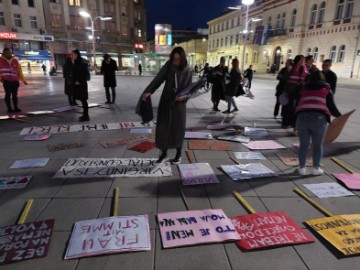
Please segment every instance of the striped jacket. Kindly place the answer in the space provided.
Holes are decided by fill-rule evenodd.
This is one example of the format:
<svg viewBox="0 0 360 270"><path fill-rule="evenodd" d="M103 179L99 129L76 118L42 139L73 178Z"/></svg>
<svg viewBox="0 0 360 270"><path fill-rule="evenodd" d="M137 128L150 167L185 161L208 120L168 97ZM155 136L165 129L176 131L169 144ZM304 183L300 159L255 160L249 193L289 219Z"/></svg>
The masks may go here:
<svg viewBox="0 0 360 270"><path fill-rule="evenodd" d="M288 83L298 85L303 85L308 74L308 72L306 66L304 65L298 68L294 65L293 66L290 72L289 79Z"/></svg>
<svg viewBox="0 0 360 270"><path fill-rule="evenodd" d="M25 80L23 75L21 66L18 60L14 57L10 58L9 60L4 57L0 57L0 77L1 81L19 81L20 78L23 82Z"/></svg>

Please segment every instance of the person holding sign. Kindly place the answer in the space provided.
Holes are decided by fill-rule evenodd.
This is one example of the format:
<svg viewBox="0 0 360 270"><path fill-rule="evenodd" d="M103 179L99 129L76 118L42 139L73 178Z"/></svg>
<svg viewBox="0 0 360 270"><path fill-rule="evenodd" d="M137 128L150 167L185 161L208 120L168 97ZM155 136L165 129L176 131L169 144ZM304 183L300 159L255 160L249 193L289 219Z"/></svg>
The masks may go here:
<svg viewBox="0 0 360 270"><path fill-rule="evenodd" d="M177 151L175 157L172 161L173 164L178 164L181 160L181 151L185 134L186 120L186 103L188 98L184 96L178 96L177 93L178 93L192 82L192 74L187 61L185 52L182 47L175 47L171 53L169 59L157 75L144 91L142 95L142 99L144 102L160 87L163 82L165 82L165 86L162 93L158 109L156 131L156 147L162 151L157 163L161 163L167 158L167 150L175 147Z"/></svg>
<svg viewBox="0 0 360 270"><path fill-rule="evenodd" d="M309 147L310 139L311 138L313 150L313 175L320 175L325 172L320 167L320 162L323 151L323 143L327 127L327 123L330 122L330 115L337 117L341 115L334 102L333 95L331 91L330 85L326 83L324 75L318 69L309 75L309 80L300 93L299 103L296 109L297 118L296 123L300 144L298 155L299 159L299 166L298 171L300 175L305 175L306 171L306 166L307 152Z"/></svg>

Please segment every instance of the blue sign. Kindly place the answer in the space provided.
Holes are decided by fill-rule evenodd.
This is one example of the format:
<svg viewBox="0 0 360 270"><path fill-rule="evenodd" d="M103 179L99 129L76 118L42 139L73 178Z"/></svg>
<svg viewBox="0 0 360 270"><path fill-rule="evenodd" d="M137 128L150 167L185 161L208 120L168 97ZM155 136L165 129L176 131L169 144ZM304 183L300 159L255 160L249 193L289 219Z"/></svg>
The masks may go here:
<svg viewBox="0 0 360 270"><path fill-rule="evenodd" d="M52 61L53 59L49 51L45 50L15 50L14 49L13 54L21 60L21 59L38 61L41 60L47 60Z"/></svg>
<svg viewBox="0 0 360 270"><path fill-rule="evenodd" d="M172 46L172 34L168 34L167 37L167 46Z"/></svg>

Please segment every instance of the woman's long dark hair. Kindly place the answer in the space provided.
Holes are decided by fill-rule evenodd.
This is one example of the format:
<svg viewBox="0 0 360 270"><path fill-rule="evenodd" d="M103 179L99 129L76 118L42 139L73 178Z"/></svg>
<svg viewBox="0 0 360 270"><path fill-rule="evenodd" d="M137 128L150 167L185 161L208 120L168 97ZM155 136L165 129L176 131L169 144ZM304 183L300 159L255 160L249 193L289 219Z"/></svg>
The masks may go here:
<svg viewBox="0 0 360 270"><path fill-rule="evenodd" d="M182 70L186 67L187 67L188 63L186 56L186 54L183 48L181 47L177 47L173 49L170 55L170 61L173 62L175 54L178 54L180 57L180 64L179 69Z"/></svg>
<svg viewBox="0 0 360 270"><path fill-rule="evenodd" d="M293 64L296 65L297 65L300 60L305 58L304 55L296 55L296 56L293 61Z"/></svg>
<svg viewBox="0 0 360 270"><path fill-rule="evenodd" d="M81 62L82 60L81 54L79 50L77 49L76 49L72 51L73 53L77 54L78 57L77 58L76 62Z"/></svg>

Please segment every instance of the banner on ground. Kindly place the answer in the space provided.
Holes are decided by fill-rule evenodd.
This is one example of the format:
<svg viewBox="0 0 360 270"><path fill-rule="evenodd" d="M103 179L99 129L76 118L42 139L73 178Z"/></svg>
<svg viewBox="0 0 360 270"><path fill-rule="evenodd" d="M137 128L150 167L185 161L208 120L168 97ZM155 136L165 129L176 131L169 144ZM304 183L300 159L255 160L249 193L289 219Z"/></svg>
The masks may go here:
<svg viewBox="0 0 360 270"><path fill-rule="evenodd" d="M235 158L240 160L244 159L245 160L266 160L266 158L261 152L257 152L256 151L252 152L234 152Z"/></svg>
<svg viewBox="0 0 360 270"><path fill-rule="evenodd" d="M20 176L18 177L0 177L0 190L15 189L21 189L26 187L30 181L32 177L33 176Z"/></svg>
<svg viewBox="0 0 360 270"><path fill-rule="evenodd" d="M192 132L189 131L185 132L185 139L211 139L209 140L213 139L213 137L211 133L207 132Z"/></svg>
<svg viewBox="0 0 360 270"><path fill-rule="evenodd" d="M248 143L244 143L242 144L252 150L270 150L281 149L285 149L286 147L272 140L266 140L262 141L251 141Z"/></svg>
<svg viewBox="0 0 360 270"><path fill-rule="evenodd" d="M188 144L189 145L189 149L194 150L204 150L223 151L229 151L231 150L230 146L228 142L224 142L215 140L190 140Z"/></svg>
<svg viewBox="0 0 360 270"><path fill-rule="evenodd" d="M28 223L12 225L0 228L0 265L18 262L37 258L46 257L48 252L49 247L54 224L55 220L48 220Z"/></svg>
<svg viewBox="0 0 360 270"><path fill-rule="evenodd" d="M70 259L93 256L97 255L115 253L125 252L144 251L151 250L150 235L149 228L148 215L139 215L135 216L118 216L105 218L101 219L81 221L75 223L64 259Z"/></svg>
<svg viewBox="0 0 360 270"><path fill-rule="evenodd" d="M160 164L154 164L157 159L149 158L69 158L64 164L56 173L53 178L103 178L126 177L159 177L172 176L171 165L167 162Z"/></svg>
<svg viewBox="0 0 360 270"><path fill-rule="evenodd" d="M307 188L309 190L315 195L320 198L340 197L351 196L355 196L355 194L346 189L337 183L319 183L317 184L303 184L303 186Z"/></svg>
<svg viewBox="0 0 360 270"><path fill-rule="evenodd" d="M304 222L308 225L316 232L332 245L345 256L360 255L360 246L359 242L360 236L360 214L354 214L352 215L341 215L310 220Z"/></svg>
<svg viewBox="0 0 360 270"><path fill-rule="evenodd" d="M313 238L299 226L286 214L282 212L271 212L267 213L259 213L243 215L230 218L240 237L240 239L235 243L243 250L259 249L263 248L281 246L298 244L314 242Z"/></svg>
<svg viewBox="0 0 360 270"><path fill-rule="evenodd" d="M152 133L152 129L150 128L135 128L137 129L132 129L130 130L130 134L150 134Z"/></svg>
<svg viewBox="0 0 360 270"><path fill-rule="evenodd" d="M134 136L129 138L119 138L114 140L98 142L105 148L110 148L123 145L129 144L141 141L146 139L149 136L139 135L138 136Z"/></svg>
<svg viewBox="0 0 360 270"><path fill-rule="evenodd" d="M68 133L72 132L95 131L102 131L111 130L126 129L144 127L144 125L139 122L117 122L119 123L114 123L92 124L82 124L70 125L50 126L32 127L24 128L20 133L20 135L43 134L47 134Z"/></svg>
<svg viewBox="0 0 360 270"><path fill-rule="evenodd" d="M191 164L179 164L178 166L180 173L183 186L184 185L195 185L204 184L215 183L219 183L219 181L209 163L195 163Z"/></svg>
<svg viewBox="0 0 360 270"><path fill-rule="evenodd" d="M250 164L228 165L222 165L221 168L231 179L235 181L239 180L243 180L257 178L272 177L277 176L277 174L265 166L260 163L248 163Z"/></svg>
<svg viewBox="0 0 360 270"><path fill-rule="evenodd" d="M231 142L246 143L250 142L250 138L248 137L243 136L239 135L234 135L236 136L221 136L217 137L218 140L231 141Z"/></svg>
<svg viewBox="0 0 360 270"><path fill-rule="evenodd" d="M266 129L260 128L249 127L245 127L244 130L244 134L245 136L256 137L266 137L270 134L269 133Z"/></svg>
<svg viewBox="0 0 360 270"><path fill-rule="evenodd" d="M186 246L210 243L222 242L236 240L240 239L235 229L230 220L221 209L210 209L206 210L182 211L176 212L162 213L157 215L163 247L168 248L182 246Z"/></svg>
<svg viewBox="0 0 360 270"><path fill-rule="evenodd" d="M11 165L9 169L15 169L32 168L44 167L46 166L50 159L48 158L37 158L35 159L31 159L17 160Z"/></svg>
<svg viewBox="0 0 360 270"><path fill-rule="evenodd" d="M356 173L352 174L347 174L333 173L333 177L334 176L345 185L350 189L355 190L360 190L360 174Z"/></svg>

